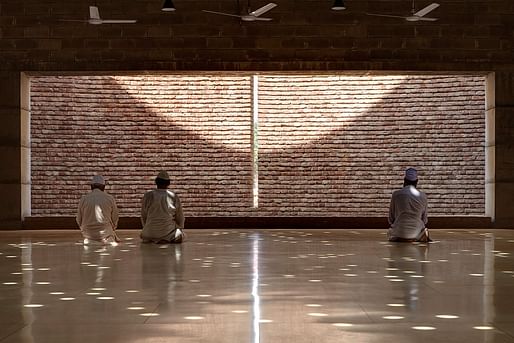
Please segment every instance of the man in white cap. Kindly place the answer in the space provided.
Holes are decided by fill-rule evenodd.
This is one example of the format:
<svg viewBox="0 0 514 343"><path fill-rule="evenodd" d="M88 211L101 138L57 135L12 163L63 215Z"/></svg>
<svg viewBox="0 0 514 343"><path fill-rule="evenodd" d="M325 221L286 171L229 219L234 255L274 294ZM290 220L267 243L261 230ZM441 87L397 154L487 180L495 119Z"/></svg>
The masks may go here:
<svg viewBox="0 0 514 343"><path fill-rule="evenodd" d="M431 241L426 227L427 221L427 198L425 193L417 189L418 178L416 169L412 168L407 168L405 172L403 187L401 190L397 190L393 192L390 204L389 213L389 221L390 227L388 231L388 238L390 241L407 242L427 242Z"/></svg>
<svg viewBox="0 0 514 343"><path fill-rule="evenodd" d="M105 192L105 179L100 175L94 175L91 181L91 192L81 197L79 204L76 217L76 221L79 226L83 236L85 245L96 242L97 243L116 245L119 240L116 235L115 231L118 224L119 214L117 206L113 197Z"/></svg>
<svg viewBox="0 0 514 343"><path fill-rule="evenodd" d="M169 174L165 171L160 171L155 179L156 189L146 192L142 200L141 217L143 228L141 233L141 237L144 243L156 243L160 244L171 243L182 243L184 237L184 233L183 229L185 220L180 199L177 194L168 189L170 182Z"/></svg>

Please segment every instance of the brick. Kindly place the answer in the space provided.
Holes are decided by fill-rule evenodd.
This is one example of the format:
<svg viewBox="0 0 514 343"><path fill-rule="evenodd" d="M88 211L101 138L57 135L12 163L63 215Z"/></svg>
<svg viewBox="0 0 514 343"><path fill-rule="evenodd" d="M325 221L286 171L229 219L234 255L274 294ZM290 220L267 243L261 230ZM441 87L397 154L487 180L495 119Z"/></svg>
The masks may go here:
<svg viewBox="0 0 514 343"><path fill-rule="evenodd" d="M161 26L157 27L151 26L153 27L149 27L147 31L147 35L149 38L156 37L171 37L171 30L170 28L165 26L163 27Z"/></svg>
<svg viewBox="0 0 514 343"><path fill-rule="evenodd" d="M215 37L216 38L212 37L206 39L206 47L209 48L230 48L234 45L232 39L227 38Z"/></svg>
<svg viewBox="0 0 514 343"><path fill-rule="evenodd" d="M362 61L369 60L369 51L367 50L348 50L345 55L345 59L351 61Z"/></svg>
<svg viewBox="0 0 514 343"><path fill-rule="evenodd" d="M276 49L281 47L282 45L282 39L276 38L262 38L256 40L256 46L257 48L266 49Z"/></svg>
<svg viewBox="0 0 514 343"><path fill-rule="evenodd" d="M99 28L99 36L103 38L118 38L122 36L122 28L118 25L101 25Z"/></svg>
<svg viewBox="0 0 514 343"><path fill-rule="evenodd" d="M61 40L61 47L64 49L79 49L84 47L84 41L83 39L79 39L76 38L72 39L65 39Z"/></svg>
<svg viewBox="0 0 514 343"><path fill-rule="evenodd" d="M310 38L305 40L307 44L307 47L311 49L325 49L331 47L331 40L326 38L316 38L314 39Z"/></svg>
<svg viewBox="0 0 514 343"><path fill-rule="evenodd" d="M490 39L476 39L475 41L475 45L477 49L478 49L499 50L501 45L500 40L498 39L488 38Z"/></svg>
<svg viewBox="0 0 514 343"><path fill-rule="evenodd" d="M372 49L370 52L370 57L373 59L390 59L392 58L392 54L391 50L381 49Z"/></svg>
<svg viewBox="0 0 514 343"><path fill-rule="evenodd" d="M393 36L393 28L389 25L368 25L367 30L368 36L371 37L389 37Z"/></svg>
<svg viewBox="0 0 514 343"><path fill-rule="evenodd" d="M30 26L25 28L24 31L24 37L29 38L45 38L49 37L50 33L50 28L47 26L39 25L37 26Z"/></svg>
<svg viewBox="0 0 514 343"><path fill-rule="evenodd" d="M269 59L269 54L268 50L260 49L250 49L252 50L247 50L247 56L249 60L265 60Z"/></svg>
<svg viewBox="0 0 514 343"><path fill-rule="evenodd" d="M38 40L37 41L37 45L38 49L47 50L57 50L61 49L62 45L62 44L61 40L55 39L40 39Z"/></svg>
<svg viewBox="0 0 514 343"><path fill-rule="evenodd" d="M332 41L332 47L335 48L353 48L355 43L355 39L354 38L344 37L340 37L336 38L333 38Z"/></svg>
<svg viewBox="0 0 514 343"><path fill-rule="evenodd" d="M20 50L25 49L34 49L38 47L38 40L34 39L16 39L18 40L11 41L12 45L13 48L20 49Z"/></svg>

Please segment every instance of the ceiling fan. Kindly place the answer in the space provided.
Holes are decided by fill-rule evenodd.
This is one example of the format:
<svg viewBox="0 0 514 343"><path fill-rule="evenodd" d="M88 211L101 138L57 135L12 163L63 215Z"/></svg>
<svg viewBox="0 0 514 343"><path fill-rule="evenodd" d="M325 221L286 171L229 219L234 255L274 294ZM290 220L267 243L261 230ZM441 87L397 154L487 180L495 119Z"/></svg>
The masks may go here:
<svg viewBox="0 0 514 343"><path fill-rule="evenodd" d="M267 12L277 6L277 4L273 3L268 3L268 4L254 11L249 12L247 15L238 15L221 12L211 11L207 10L203 10L203 12L211 13L215 14L228 16L237 17L244 21L269 21L273 19L272 18L268 18L262 17L259 16Z"/></svg>
<svg viewBox="0 0 514 343"><path fill-rule="evenodd" d="M423 21L435 21L439 19L435 18L425 17L425 15L426 15L441 5L438 3L433 3L416 12L415 7L414 0L413 0L412 5L412 14L408 16L387 15L385 14L366 13L367 15L376 16L386 17L399 18L406 19L404 20L412 22Z"/></svg>
<svg viewBox="0 0 514 343"><path fill-rule="evenodd" d="M89 6L89 19L87 20L69 20L63 19L59 21L76 22L84 22L95 25L106 24L128 24L135 23L138 21L134 19L101 19L99 12L99 10L97 6Z"/></svg>

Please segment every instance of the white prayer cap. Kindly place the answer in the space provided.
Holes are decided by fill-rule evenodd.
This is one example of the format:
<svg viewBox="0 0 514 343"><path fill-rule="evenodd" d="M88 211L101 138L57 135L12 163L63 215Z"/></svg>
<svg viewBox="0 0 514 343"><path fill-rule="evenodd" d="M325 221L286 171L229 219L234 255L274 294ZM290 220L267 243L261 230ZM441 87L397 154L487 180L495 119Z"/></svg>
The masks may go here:
<svg viewBox="0 0 514 343"><path fill-rule="evenodd" d="M169 174L167 172L163 170L158 173L157 178L164 180L165 180L169 181L170 179Z"/></svg>
<svg viewBox="0 0 514 343"><path fill-rule="evenodd" d="M409 181L415 181L418 179L417 174L417 170L414 168L407 168L405 172L405 179Z"/></svg>
<svg viewBox="0 0 514 343"><path fill-rule="evenodd" d="M99 175L94 175L91 181L92 186L93 185L105 185L105 180L103 176Z"/></svg>

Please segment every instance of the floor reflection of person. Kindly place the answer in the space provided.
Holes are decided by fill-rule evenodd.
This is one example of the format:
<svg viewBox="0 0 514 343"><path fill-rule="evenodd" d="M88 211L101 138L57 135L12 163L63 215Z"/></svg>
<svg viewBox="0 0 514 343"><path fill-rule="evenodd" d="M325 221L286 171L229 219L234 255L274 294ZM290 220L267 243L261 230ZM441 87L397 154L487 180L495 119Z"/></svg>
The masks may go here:
<svg viewBox="0 0 514 343"><path fill-rule="evenodd" d="M388 231L388 237L389 241L404 242L426 242L430 241L427 225L427 198L425 193L417 189L418 179L417 170L413 168L408 168L405 172L403 187L402 189L394 191L392 195L389 210L389 221L390 227Z"/></svg>
<svg viewBox="0 0 514 343"><path fill-rule="evenodd" d="M76 216L76 221L80 229L84 239L83 241L85 245L96 242L106 244L117 245L119 240L115 232L118 224L119 215L117 206L114 198L105 192L105 179L100 175L95 175L92 179L90 184L91 192L85 195L80 199Z"/></svg>
<svg viewBox="0 0 514 343"><path fill-rule="evenodd" d="M403 290L402 296L403 304L410 310L415 310L418 306L419 301L421 296L420 292L423 290L424 284L422 277L426 274L428 266L426 263L421 263L419 261L428 260L429 245L405 244L396 244L388 247L390 258L388 264L388 269L391 275L397 278L401 278L405 281L396 284Z"/></svg>
<svg viewBox="0 0 514 343"><path fill-rule="evenodd" d="M160 310L166 309L168 304L173 303L177 300L176 292L180 289L179 286L183 280L184 264L182 253L182 245L178 244L174 244L164 249L156 249L145 245L141 245L142 268L141 276L143 289L147 292L154 292L160 304Z"/></svg>
<svg viewBox="0 0 514 343"><path fill-rule="evenodd" d="M141 209L141 219L143 227L141 234L143 243L157 243L161 244L170 243L181 243L184 239L184 233L183 229L185 220L180 199L178 195L169 189L170 183L169 174L165 171L160 171L155 179L156 189L146 192L143 198Z"/></svg>

